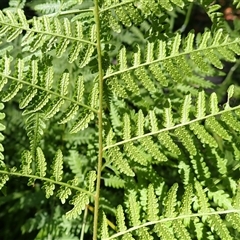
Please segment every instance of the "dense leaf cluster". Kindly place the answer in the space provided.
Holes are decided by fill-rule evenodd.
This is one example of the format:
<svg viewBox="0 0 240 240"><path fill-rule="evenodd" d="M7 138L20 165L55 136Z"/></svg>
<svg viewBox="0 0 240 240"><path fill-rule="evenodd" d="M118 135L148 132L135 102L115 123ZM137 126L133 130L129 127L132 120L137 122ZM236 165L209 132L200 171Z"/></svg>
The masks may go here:
<svg viewBox="0 0 240 240"><path fill-rule="evenodd" d="M0 213L1 239L95 239L193 239L238 239L240 235L240 203L239 172L240 146L239 142L240 116L239 87L234 81L234 73L238 71L240 49L239 24L237 17L230 27L224 18L219 4L208 0L195 1L187 0L68 0L39 1L12 0L0 12L0 187L0 206L6 208ZM210 28L197 33L197 29L186 30L193 8L201 9L212 23ZM207 79L217 76L224 76L222 86L217 86ZM231 63L231 69L224 77L226 61ZM233 6L239 9L239 1L233 1ZM179 29L177 21L186 18ZM29 18L27 8L35 13Z"/></svg>

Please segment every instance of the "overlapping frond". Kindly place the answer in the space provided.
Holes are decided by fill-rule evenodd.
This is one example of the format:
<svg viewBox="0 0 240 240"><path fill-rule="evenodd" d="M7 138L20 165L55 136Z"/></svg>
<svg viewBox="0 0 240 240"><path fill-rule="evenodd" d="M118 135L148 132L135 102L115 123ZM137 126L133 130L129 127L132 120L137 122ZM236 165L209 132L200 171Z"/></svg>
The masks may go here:
<svg viewBox="0 0 240 240"><path fill-rule="evenodd" d="M60 199L62 203L65 203L68 198L73 195L72 200L70 200L70 204L74 205L73 209L67 212L66 215L69 219L77 218L81 212L90 201L91 194L95 191L95 186L96 174L94 170L87 173L85 186L89 190L85 190L78 187L78 181L77 177L72 180L68 180L67 182L62 182L63 177L63 156L61 150L58 150L55 154L55 156L52 162L50 170L48 171L47 161L43 152L41 148L37 146L36 151L36 156L33 156L30 151L25 150L22 154L21 162L21 166L20 170L14 169L4 170L4 174L1 172L1 178L0 187L2 188L9 179L12 174L14 173L23 177L29 177L29 185L33 185L36 179L43 180L43 189L45 190L46 198L48 198L54 195Z"/></svg>
<svg viewBox="0 0 240 240"><path fill-rule="evenodd" d="M101 7L102 18L104 22L108 24L114 31L120 33L122 26L129 27L133 25L139 24L142 22L143 16L148 16L152 14L157 15L158 12L167 11L172 11L174 7L178 6L182 8L188 2L193 2L190 0L186 1L178 0L166 1L158 2L151 0L146 1L142 0L135 4L133 1L123 0L125 1L116 0L118 1L108 0L104 1Z"/></svg>
<svg viewBox="0 0 240 240"><path fill-rule="evenodd" d="M154 225L153 231L160 237L164 239L191 239L191 237L194 232L195 227L198 228L199 220L203 226L208 226L212 227L213 234L218 235L222 239L233 239L226 225L226 220L230 222L232 228L239 230L239 225L236 221L238 215L239 209L234 202L223 209L228 209L229 206L233 211L233 213L226 212L227 216L225 220L220 217L221 212L216 209L223 206L217 200L218 191L212 193L212 195L217 197L209 201L206 195L204 187L199 182L195 181L194 189L192 184L187 186L180 202L177 199L177 191L178 185L174 184L165 197L165 208L163 209L159 208L158 198L157 198L152 185L149 185L148 190L148 197L147 206L145 209L139 200L138 202L138 196L132 192L129 193L125 215L122 206L118 206L116 213L116 216L118 228L118 232L111 237L107 237L110 235L106 231L107 226L105 226L105 240L114 238L115 237L127 234L129 237L136 233L140 237L142 237L145 231L148 234L146 239L152 239L153 236L148 229L148 225ZM142 209L151 218L148 218L150 224L145 224L144 219L139 213ZM227 195L222 195L222 200L227 200ZM193 206L194 201L197 202L197 208ZM237 199L239 191L235 195L235 199ZM129 225L127 233L126 223ZM126 221L126 218L129 218L130 222Z"/></svg>
<svg viewBox="0 0 240 240"><path fill-rule="evenodd" d="M61 115L59 123L63 124L68 122L74 118L76 118L70 131L75 133L87 127L89 122L94 119L94 113L98 107L98 83L94 84L87 99L85 105L84 98L85 91L84 86L84 80L83 76L78 76L75 83L73 98L71 98L72 94L71 89L72 81L68 70L63 71L59 79L55 80L55 72L53 66L49 65L42 69L41 68L44 61L39 61L35 56L28 63L21 58L16 59L16 71L12 73L12 78L10 74L10 63L11 59L7 54L2 58L1 67L5 69L1 77L2 101L5 102L9 101L17 95L21 95L19 103L20 108L24 109L23 114L29 116L27 120L27 130L29 130L28 134L33 135L32 130L37 130L33 128L33 119L41 115L41 118L46 120L52 118L57 114ZM36 139L36 134L34 140L30 135L31 146ZM41 135L42 129L38 135ZM6 84L11 81L10 85ZM31 65L27 68L27 64ZM41 124L41 128L43 128L43 124ZM67 102L71 104L66 105ZM75 117L79 114L78 118Z"/></svg>
<svg viewBox="0 0 240 240"><path fill-rule="evenodd" d="M210 178L210 172L209 165L205 162L204 157L201 152L196 146L208 147L212 149L212 153L216 161L218 170L222 175L226 174L226 162L219 152L221 145L219 145L219 138L230 143L233 138L231 131L240 131L238 116L234 110L239 111L230 106L230 100L234 92L233 86L230 86L228 92L228 98L223 108L219 109L216 93L212 93L206 104L206 97L204 91L199 91L198 98L192 98L190 94L186 96L178 114L174 119L170 99L166 104L162 115L157 114L152 110L145 118L141 109L136 115L124 114L123 119L122 141L115 144L115 139L118 135L110 131L107 139L111 136L111 140L108 141L105 148L112 164L117 164L120 168L120 159L123 159L123 154L119 155L121 151L121 145L124 146L125 153L129 160L129 165L132 161L146 166L149 162L156 163L162 163L167 162L170 154L176 158L183 156L187 153L190 157L190 162L182 162L180 167L188 175L183 175L186 181L186 176L190 182L189 167L190 163L196 175L205 179ZM158 122L161 122L162 126L159 126Z"/></svg>
<svg viewBox="0 0 240 240"><path fill-rule="evenodd" d="M68 60L71 63L77 59L79 59L79 67L84 67L91 59L95 46L95 24L89 29L84 28L80 21L76 21L72 23L66 18L62 19L49 17L45 15L39 18L35 17L33 19L33 23L29 24L22 10L19 9L14 13L10 11L0 12L0 38L4 38L7 42L11 42L18 37L22 36L21 40L21 44L25 51L35 52L41 49L44 53L54 50L58 58L69 51ZM86 55L86 48L88 53Z"/></svg>
<svg viewBox="0 0 240 240"><path fill-rule="evenodd" d="M235 38L233 39L228 36L222 28L213 32L205 31L196 41L194 33L190 32L185 39L181 39L181 35L177 34L170 40L158 40L154 42L148 42L143 53L138 45L137 50L132 56L133 61L129 61L126 57L126 51L125 46L119 51L118 63L114 68L110 66L107 71L105 77L107 85L120 97L127 98L128 94L138 94L140 86L146 89L151 95L156 91L157 87L164 86L174 83L176 83L176 87L183 91L195 92L193 87L191 87L196 82L191 80L195 73L194 71L202 72L198 78L201 79L201 75L203 76L210 73L212 68L211 65L219 69L223 68L221 60L224 59L228 61L235 61L235 54L239 54L239 48L240 40ZM200 82L204 87L208 87L209 83L201 81ZM197 66L198 70L194 70ZM184 75L180 74L184 71Z"/></svg>

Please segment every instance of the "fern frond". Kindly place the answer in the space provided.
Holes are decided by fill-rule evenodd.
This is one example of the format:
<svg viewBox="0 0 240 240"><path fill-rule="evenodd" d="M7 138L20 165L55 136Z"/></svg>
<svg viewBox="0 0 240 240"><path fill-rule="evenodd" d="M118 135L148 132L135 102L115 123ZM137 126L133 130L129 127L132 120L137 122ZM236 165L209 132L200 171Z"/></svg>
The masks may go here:
<svg viewBox="0 0 240 240"><path fill-rule="evenodd" d="M116 166L119 171L127 175L128 176L133 176L135 175L131 168L130 167L127 161L124 157L120 151L117 147L115 147L108 150L108 155L110 159L110 160L114 166Z"/></svg>
<svg viewBox="0 0 240 240"><path fill-rule="evenodd" d="M158 216L159 210L158 201L154 192L154 189L152 184L151 183L148 187L147 192L147 218L149 221L153 221L158 220Z"/></svg>
<svg viewBox="0 0 240 240"><path fill-rule="evenodd" d="M77 193L70 202L70 204L74 205L73 209L72 209L66 213L66 217L69 219L73 219L77 218L82 211L83 210L84 210L86 205L89 204L89 197L86 193L80 192L82 193Z"/></svg>
<svg viewBox="0 0 240 240"><path fill-rule="evenodd" d="M129 142L125 144L124 147L125 152L128 157L135 162L136 162L144 166L146 166L148 163L148 159L146 155L147 155L146 153L140 150L137 146L133 145L133 143L131 142Z"/></svg>
<svg viewBox="0 0 240 240"><path fill-rule="evenodd" d="M144 137L146 138L141 138L139 141L140 143L149 154L151 154L154 159L158 162L167 161L167 157L161 152L159 151L159 147L155 144L151 138L152 137Z"/></svg>
<svg viewBox="0 0 240 240"><path fill-rule="evenodd" d="M162 145L167 148L170 152L178 156L179 155L181 154L180 148L177 146L169 135L169 134L165 132L161 132L163 133L158 134L158 139L161 145Z"/></svg>
<svg viewBox="0 0 240 240"><path fill-rule="evenodd" d="M191 236L188 231L185 227L182 220L175 220L177 221L173 221L173 228L175 233L178 238L178 239L185 240L190 240L192 239Z"/></svg>
<svg viewBox="0 0 240 240"><path fill-rule="evenodd" d="M102 213L102 217L101 232L101 237L102 239L107 238L109 237L108 228L107 218L104 212Z"/></svg>
<svg viewBox="0 0 240 240"><path fill-rule="evenodd" d="M166 198L164 202L165 209L164 212L164 216L168 217L172 217L176 216L176 211L175 209L177 201L177 194L178 184L174 184L170 189L167 194Z"/></svg>
<svg viewBox="0 0 240 240"><path fill-rule="evenodd" d="M96 172L94 171L90 171L87 173L86 180L86 184L88 188L89 193L90 192L94 192L95 188L96 174Z"/></svg>
<svg viewBox="0 0 240 240"><path fill-rule="evenodd" d="M197 150L194 143L192 138L189 132L188 130L187 132L187 129L183 127L178 127L180 128L177 128L174 132L179 139L187 150L191 156L195 156L197 154Z"/></svg>
<svg viewBox="0 0 240 240"><path fill-rule="evenodd" d="M158 236L159 237L164 240L172 240L176 239L174 235L170 230L169 226L165 223L159 223L155 225L154 228L154 232L156 232Z"/></svg>
<svg viewBox="0 0 240 240"><path fill-rule="evenodd" d="M124 180L117 176L112 175L108 175L108 177L103 177L104 183L104 185L108 187L112 187L117 189L120 188L124 188L125 184L125 180Z"/></svg>
<svg viewBox="0 0 240 240"><path fill-rule="evenodd" d="M60 181L62 180L63 170L63 156L61 150L58 150L55 155L52 166L52 176L55 181Z"/></svg>
<svg viewBox="0 0 240 240"><path fill-rule="evenodd" d="M81 115L81 117L79 121L78 119L70 130L70 133L76 133L82 130L83 130L89 126L87 125L91 122L90 121L94 119L94 113L91 111L84 111Z"/></svg>
<svg viewBox="0 0 240 240"><path fill-rule="evenodd" d="M7 174L1 174L0 183L0 191L2 189L9 180L9 175Z"/></svg>
<svg viewBox="0 0 240 240"><path fill-rule="evenodd" d="M41 177L44 177L46 174L47 167L46 166L46 160L44 155L40 147L37 147L36 152L36 164L37 162L36 174Z"/></svg>
<svg viewBox="0 0 240 240"><path fill-rule="evenodd" d="M32 156L30 152L26 150L22 153L21 162L22 162L21 167L21 172L22 174L26 174L28 175L32 173L32 166L31 168L32 160Z"/></svg>
<svg viewBox="0 0 240 240"><path fill-rule="evenodd" d="M46 127L45 121L43 114L37 113L33 114L30 114L25 121L25 127L29 138L31 151L33 156L35 156L35 154L36 150L39 145L40 141L42 138L44 131L44 130Z"/></svg>

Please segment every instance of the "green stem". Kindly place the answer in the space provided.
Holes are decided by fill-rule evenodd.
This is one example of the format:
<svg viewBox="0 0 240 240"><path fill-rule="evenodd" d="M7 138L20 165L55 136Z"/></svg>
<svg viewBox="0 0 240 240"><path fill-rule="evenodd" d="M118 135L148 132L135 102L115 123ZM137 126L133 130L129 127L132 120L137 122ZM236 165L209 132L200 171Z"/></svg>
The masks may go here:
<svg viewBox="0 0 240 240"><path fill-rule="evenodd" d="M50 178L42 177L35 175L30 174L26 174L19 172L13 172L5 170L0 170L0 174L7 175L22 177L31 178L40 180L44 182L49 182L58 185L67 187L71 189L75 189L76 191L83 192L89 195L89 196L93 196L93 194L85 189L75 186L72 185L67 183L54 180Z"/></svg>
<svg viewBox="0 0 240 240"><path fill-rule="evenodd" d="M85 208L83 220L82 227L81 231L80 240L84 240L84 234L85 230L86 222L88 211L88 207L86 206Z"/></svg>
<svg viewBox="0 0 240 240"><path fill-rule="evenodd" d="M192 12L193 4L195 3L190 3L187 13L185 19L184 23L180 29L181 32L184 32L190 20L190 17Z"/></svg>
<svg viewBox="0 0 240 240"><path fill-rule="evenodd" d="M102 59L101 43L100 30L100 24L99 11L98 0L94 0L94 15L96 24L97 46L98 60L99 82L99 99L98 120L98 124L99 144L98 157L97 176L96 189L95 198L94 215L93 236L93 240L97 240L98 221L99 207L100 188L101 174L102 163L103 153L103 138L102 134L103 130L103 117L102 113L103 109L103 80Z"/></svg>

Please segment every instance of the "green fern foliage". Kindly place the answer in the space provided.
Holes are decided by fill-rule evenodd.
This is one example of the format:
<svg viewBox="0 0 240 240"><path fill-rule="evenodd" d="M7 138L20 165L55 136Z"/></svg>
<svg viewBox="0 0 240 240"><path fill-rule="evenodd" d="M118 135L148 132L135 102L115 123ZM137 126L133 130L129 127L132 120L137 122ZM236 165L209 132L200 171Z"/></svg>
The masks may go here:
<svg viewBox="0 0 240 240"><path fill-rule="evenodd" d="M240 122L239 85L235 80L239 70L240 43L238 17L234 18L231 26L225 21L221 5L208 0L195 1L189 0L141 0L137 1L121 0L61 0L41 1L9 0L9 7L0 10L0 190L0 207L10 211L2 213L10 223L0 216L0 221L4 226L0 238L13 239L17 236L30 233L37 239L99 239L139 239L143 240L164 239L223 239L240 239L240 201L239 174L240 146L239 142ZM192 17L198 9L209 17L211 28L198 29ZM15 225L15 219L12 215L18 213L20 221L15 226L21 226L14 237L8 229L10 225ZM27 180L26 189L14 180L19 177ZM219 86L213 83L218 76L222 82ZM231 7L240 7L236 0Z"/></svg>

